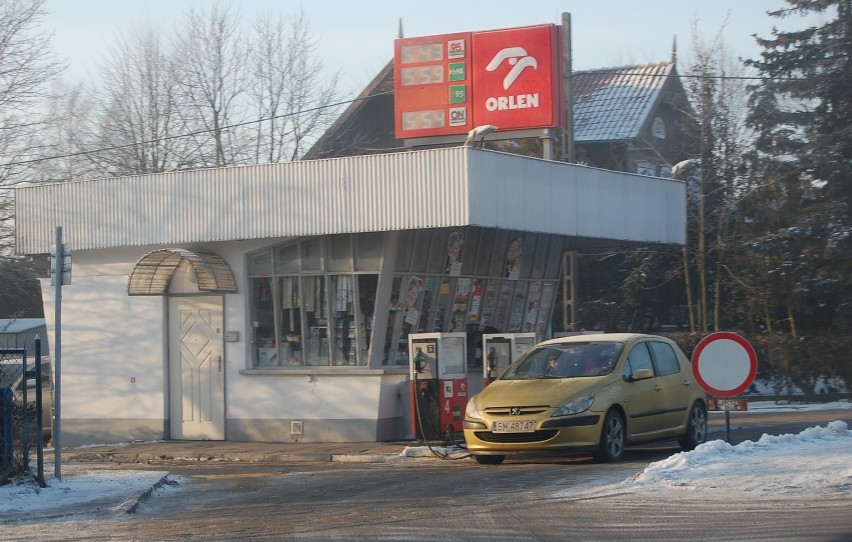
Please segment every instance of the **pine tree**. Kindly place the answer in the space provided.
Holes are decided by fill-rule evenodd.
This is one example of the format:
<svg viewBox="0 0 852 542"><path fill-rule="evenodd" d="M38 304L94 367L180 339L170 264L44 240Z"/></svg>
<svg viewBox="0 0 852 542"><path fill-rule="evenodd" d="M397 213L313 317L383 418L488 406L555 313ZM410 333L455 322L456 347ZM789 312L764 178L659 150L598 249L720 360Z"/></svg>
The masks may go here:
<svg viewBox="0 0 852 542"><path fill-rule="evenodd" d="M816 331L852 329L852 226L849 209L852 204L852 55L852 0L786 0L788 7L769 13L778 18L821 13L826 23L797 31L773 31L771 38L756 38L764 50L760 60L747 61L762 75L762 81L752 89L748 122L757 134L752 160L753 191L743 202L742 210L747 218L752 271L764 279L765 285L752 299L754 312L761 315L766 329L786 329L795 337L805 329Z"/></svg>

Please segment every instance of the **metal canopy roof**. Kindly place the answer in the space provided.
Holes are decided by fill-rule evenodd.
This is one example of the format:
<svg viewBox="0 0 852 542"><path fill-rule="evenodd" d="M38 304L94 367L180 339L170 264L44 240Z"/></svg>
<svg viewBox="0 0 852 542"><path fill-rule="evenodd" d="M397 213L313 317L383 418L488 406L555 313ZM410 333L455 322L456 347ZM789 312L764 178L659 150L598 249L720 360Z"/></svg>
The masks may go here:
<svg viewBox="0 0 852 542"><path fill-rule="evenodd" d="M186 260L191 266L197 278L198 291L218 293L235 293L237 289L233 275L228 265L216 254L210 251L199 249L190 250L177 248L155 250L149 253L138 260L130 276L128 283L128 295L164 295L168 290L171 278L175 270Z"/></svg>
<svg viewBox="0 0 852 542"><path fill-rule="evenodd" d="M15 188L16 250L21 254L46 254L55 240L54 225L62 225L67 242L77 251L139 246L158 247L191 247L242 240L447 227L467 225L562 235L605 243L684 243L686 227L686 193L681 182L460 146L440 149L176 172Z"/></svg>

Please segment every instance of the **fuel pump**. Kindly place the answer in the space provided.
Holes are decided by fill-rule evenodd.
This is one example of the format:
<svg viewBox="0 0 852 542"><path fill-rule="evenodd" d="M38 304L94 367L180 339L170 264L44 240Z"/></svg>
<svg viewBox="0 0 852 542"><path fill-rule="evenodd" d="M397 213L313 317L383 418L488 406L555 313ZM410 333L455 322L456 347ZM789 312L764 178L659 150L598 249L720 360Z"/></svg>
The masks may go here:
<svg viewBox="0 0 852 542"><path fill-rule="evenodd" d="M466 369L466 333L423 333L409 335L410 371L411 385L412 433L424 440L438 439L447 434L462 432L463 415L468 396Z"/></svg>
<svg viewBox="0 0 852 542"><path fill-rule="evenodd" d="M483 350L485 358L483 365L483 386L487 386L491 382L522 354L536 344L536 333L509 333L507 334L483 334Z"/></svg>

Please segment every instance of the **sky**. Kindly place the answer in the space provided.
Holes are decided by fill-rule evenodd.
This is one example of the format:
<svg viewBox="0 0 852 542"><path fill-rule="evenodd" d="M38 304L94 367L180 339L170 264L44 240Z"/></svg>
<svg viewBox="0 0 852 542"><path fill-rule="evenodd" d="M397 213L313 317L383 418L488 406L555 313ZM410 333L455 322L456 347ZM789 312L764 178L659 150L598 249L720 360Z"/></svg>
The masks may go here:
<svg viewBox="0 0 852 542"><path fill-rule="evenodd" d="M548 23L561 24L561 13L570 13L574 70L581 70L670 60L673 40L677 39L679 66L688 66L695 21L700 39L709 44L719 33L733 57L757 58L760 52L752 34L768 38L773 25L785 29L797 29L821 21L818 15L803 21L798 16L781 20L769 17L766 12L787 6L782 0L547 0L520 3L516 0L461 1L433 0L428 2L361 0L220 0L222 5L232 7L248 24L260 13L290 16L303 13L317 43L317 54L328 71L340 73L342 91L349 94L357 94L393 57L393 40L398 36L400 19L405 37L426 36L453 32L487 30ZM206 10L215 0L46 0L45 8L50 12L44 23L55 32L54 48L70 67L68 74L72 81L93 77L105 51L116 37L143 24L169 29L182 20L189 9Z"/></svg>
<svg viewBox="0 0 852 542"><path fill-rule="evenodd" d="M828 497L848 497L852 474L852 432L844 421L837 420L824 425L811 427L797 434L764 435L758 440L732 445L717 437L688 452L678 452L665 459L649 464L644 470L626 479L600 480L586 487L573 484L561 497L575 499L579 496L600 497L629 494L667 498L735 501L764 498L793 499ZM78 513L88 503L112 503L111 509L119 509L165 478L169 482L155 491L153 497L164 491L191 491L192 479L177 477L166 472L123 470L96 470L83 464L63 467L63 480L49 479L47 488L39 490L34 486L0 486L0 523L4 514L71 509ZM797 404L782 406L767 402L750 402L748 411L739 414L826 409L852 409L849 400L819 405ZM405 448L400 455L407 457L430 457L432 452L423 446ZM445 448L438 451L451 455L460 451Z"/></svg>

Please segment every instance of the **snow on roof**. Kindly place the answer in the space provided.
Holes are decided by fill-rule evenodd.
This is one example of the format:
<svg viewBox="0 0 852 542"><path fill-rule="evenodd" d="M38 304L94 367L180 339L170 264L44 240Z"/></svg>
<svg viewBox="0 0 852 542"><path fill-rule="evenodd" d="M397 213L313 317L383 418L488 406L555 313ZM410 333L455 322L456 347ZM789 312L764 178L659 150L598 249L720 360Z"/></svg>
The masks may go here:
<svg viewBox="0 0 852 542"><path fill-rule="evenodd" d="M31 331L37 328L45 325L45 319L41 318L18 318L14 319L0 319L0 333L5 334L16 334Z"/></svg>
<svg viewBox="0 0 852 542"><path fill-rule="evenodd" d="M636 138L654 107L670 75L676 75L675 64L667 62L661 63L609 68L575 72L572 77L572 94L575 142L628 140Z"/></svg>

